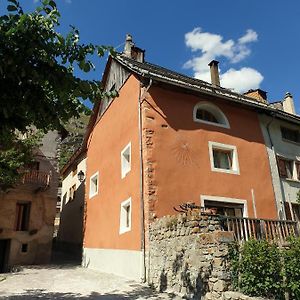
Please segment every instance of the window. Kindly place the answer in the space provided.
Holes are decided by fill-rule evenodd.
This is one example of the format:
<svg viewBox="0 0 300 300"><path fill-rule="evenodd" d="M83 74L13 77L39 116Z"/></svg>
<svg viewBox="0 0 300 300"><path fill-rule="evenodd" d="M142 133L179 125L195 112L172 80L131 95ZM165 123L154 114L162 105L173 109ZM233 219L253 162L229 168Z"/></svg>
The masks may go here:
<svg viewBox="0 0 300 300"><path fill-rule="evenodd" d="M296 161L291 160L293 159L288 159L278 156L277 155L277 159L278 169L280 177L287 179L298 180L300 180L300 162Z"/></svg>
<svg viewBox="0 0 300 300"><path fill-rule="evenodd" d="M23 253L27 253L28 251L28 244L22 244L21 247L21 252Z"/></svg>
<svg viewBox="0 0 300 300"><path fill-rule="evenodd" d="M293 142L300 143L300 132L297 130L284 127L281 127L281 130L282 138L285 140Z"/></svg>
<svg viewBox="0 0 300 300"><path fill-rule="evenodd" d="M16 211L15 230L18 231L28 231L29 227L30 214L30 210L31 204L29 203L17 203L16 207Z"/></svg>
<svg viewBox="0 0 300 300"><path fill-rule="evenodd" d="M243 204L228 203L224 202L214 201L205 201L205 209L214 209L216 212L216 214L227 216L243 217Z"/></svg>
<svg viewBox="0 0 300 300"><path fill-rule="evenodd" d="M74 184L69 190L69 201L71 201L75 199L76 188L76 184Z"/></svg>
<svg viewBox="0 0 300 300"><path fill-rule="evenodd" d="M130 172L131 168L131 143L130 143L122 150L121 155L121 178L123 178Z"/></svg>
<svg viewBox="0 0 300 300"><path fill-rule="evenodd" d="M230 150L213 149L213 151L214 167L216 168L230 170L232 169L232 151Z"/></svg>
<svg viewBox="0 0 300 300"><path fill-rule="evenodd" d="M89 198L91 198L96 195L98 194L98 189L99 181L98 183L99 179L99 172L96 173L90 177L90 185Z"/></svg>
<svg viewBox="0 0 300 300"><path fill-rule="evenodd" d="M131 198L130 198L121 203L120 218L120 234L124 233L131 230Z"/></svg>
<svg viewBox="0 0 300 300"><path fill-rule="evenodd" d="M215 213L221 215L229 216L242 217L246 217L248 216L247 205L247 201L242 199L233 198L221 197L217 196L201 195L200 200L201 198L201 206L205 208L205 210L210 211L211 209L211 213Z"/></svg>
<svg viewBox="0 0 300 300"><path fill-rule="evenodd" d="M204 123L206 124L213 125L226 128L230 128L229 123L226 117L222 111L215 105L211 103L207 102L200 102L194 107L193 116L193 120L196 122Z"/></svg>
<svg viewBox="0 0 300 300"><path fill-rule="evenodd" d="M296 170L296 176L297 180L300 180L300 162L298 161L295 162Z"/></svg>
<svg viewBox="0 0 300 300"><path fill-rule="evenodd" d="M229 173L234 174L239 174L239 167L237 154L237 150L235 146L222 144L220 143L213 142L209 142L209 153L211 165L211 169L212 171Z"/></svg>

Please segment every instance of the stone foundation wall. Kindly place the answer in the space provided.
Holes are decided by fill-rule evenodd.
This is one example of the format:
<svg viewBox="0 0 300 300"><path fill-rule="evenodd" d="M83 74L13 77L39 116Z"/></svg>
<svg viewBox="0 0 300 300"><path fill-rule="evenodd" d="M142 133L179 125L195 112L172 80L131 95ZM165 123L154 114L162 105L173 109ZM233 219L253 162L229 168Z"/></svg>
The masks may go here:
<svg viewBox="0 0 300 300"><path fill-rule="evenodd" d="M148 272L148 283L160 291L165 291L173 293L189 299L245 299L240 297L238 293L226 292L231 290L230 271L228 257L228 244L234 241L233 233L221 231L221 225L218 216L200 215L199 211L193 211L186 214L182 214L175 216L166 216L150 224L150 234Z"/></svg>

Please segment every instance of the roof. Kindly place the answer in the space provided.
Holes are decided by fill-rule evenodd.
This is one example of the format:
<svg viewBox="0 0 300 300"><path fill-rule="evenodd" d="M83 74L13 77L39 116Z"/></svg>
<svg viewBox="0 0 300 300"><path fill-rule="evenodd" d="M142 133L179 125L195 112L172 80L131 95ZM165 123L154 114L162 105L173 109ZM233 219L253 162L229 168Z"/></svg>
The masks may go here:
<svg viewBox="0 0 300 300"><path fill-rule="evenodd" d="M287 113L273 105L259 102L254 99L222 87L216 86L201 80L184 75L157 65L147 62L139 62L129 58L122 54L118 54L113 58L124 67L134 73L142 77L154 79L153 80L184 88L185 89L196 91L209 95L216 96L237 103L261 110L266 113L294 123L300 124L300 116Z"/></svg>

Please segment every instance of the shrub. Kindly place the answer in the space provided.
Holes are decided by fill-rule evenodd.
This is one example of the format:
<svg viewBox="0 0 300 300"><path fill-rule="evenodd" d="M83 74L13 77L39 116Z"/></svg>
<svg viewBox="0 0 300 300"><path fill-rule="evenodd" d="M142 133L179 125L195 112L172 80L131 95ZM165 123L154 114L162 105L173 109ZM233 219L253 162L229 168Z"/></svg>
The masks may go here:
<svg viewBox="0 0 300 300"><path fill-rule="evenodd" d="M232 281L237 288L237 281L240 291L246 294L252 296L274 297L277 299L282 299L283 292L282 291L282 278L280 254L278 247L274 244L270 244L266 241L262 241L250 240L243 245L240 250L240 253L234 253L232 261L232 275L236 278ZM239 260L237 260L237 255L239 255Z"/></svg>
<svg viewBox="0 0 300 300"><path fill-rule="evenodd" d="M289 248L288 248L283 252L284 264L284 271L286 278L286 289L292 297L290 298L293 299L300 299L300 239L298 238L291 238L289 241Z"/></svg>

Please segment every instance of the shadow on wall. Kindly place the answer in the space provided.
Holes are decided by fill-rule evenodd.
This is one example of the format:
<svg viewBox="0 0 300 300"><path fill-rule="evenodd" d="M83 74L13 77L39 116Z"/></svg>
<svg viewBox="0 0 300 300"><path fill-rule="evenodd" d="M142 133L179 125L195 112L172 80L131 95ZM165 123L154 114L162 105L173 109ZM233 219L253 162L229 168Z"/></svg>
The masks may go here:
<svg viewBox="0 0 300 300"><path fill-rule="evenodd" d="M188 264L183 262L184 250L177 254L172 266L172 276L177 276L179 273L184 289L180 292L186 294L193 295L191 299L199 299L203 296L208 292L208 278L210 277L212 270L212 265L208 266L210 267L205 269L200 269L196 278L189 272L190 268ZM168 278L167 273L164 268L160 274L159 291L162 292L166 291L168 287Z"/></svg>
<svg viewBox="0 0 300 300"><path fill-rule="evenodd" d="M196 96L182 92L169 91L165 89L152 88L150 93L158 108L152 106L149 101L145 101L147 106L151 107L151 110L145 114L153 119L161 120L163 125L167 125L176 131L185 130L202 130L206 128L211 132L217 132L226 134L232 136L255 143L264 143L262 135L260 136L261 131L258 118L255 112L251 112L239 106L234 105L230 102L218 99L208 96ZM193 121L193 110L195 105L202 101L210 102L218 106L228 119L230 124L230 131L225 128L214 126L209 126L202 124ZM244 127L240 125L244 123Z"/></svg>
<svg viewBox="0 0 300 300"><path fill-rule="evenodd" d="M149 287L140 287L140 286L131 291L125 292L121 292L115 291L117 292L112 291L111 293L105 293L101 294L97 292L91 292L91 294L85 296L81 294L75 293L68 293L50 292L42 289L32 290L29 289L23 292L25 293L1 297L1 299L29 300L40 299L71 299L94 300L98 299L103 300L133 299L131 300L138 299L175 299L176 297L175 295L165 294L161 295L157 293L152 291Z"/></svg>
<svg viewBox="0 0 300 300"><path fill-rule="evenodd" d="M67 203L63 208L60 215L60 223L57 238L55 244L55 251L62 251L81 260L82 258L83 234L84 203L85 187L84 180L78 187L76 191L74 199L67 202Z"/></svg>

